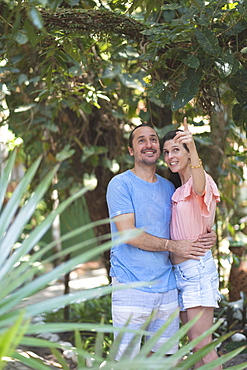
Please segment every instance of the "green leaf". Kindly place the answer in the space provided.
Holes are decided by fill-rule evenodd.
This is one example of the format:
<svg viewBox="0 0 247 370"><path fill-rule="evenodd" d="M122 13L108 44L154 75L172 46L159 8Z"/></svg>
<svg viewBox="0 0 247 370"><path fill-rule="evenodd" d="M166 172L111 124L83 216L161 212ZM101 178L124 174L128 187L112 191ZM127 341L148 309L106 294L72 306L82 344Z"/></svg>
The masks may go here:
<svg viewBox="0 0 247 370"><path fill-rule="evenodd" d="M247 47L245 47L241 49L240 52L246 54L247 54Z"/></svg>
<svg viewBox="0 0 247 370"><path fill-rule="evenodd" d="M74 149L70 149L70 144L69 144L65 145L65 146L62 151L56 154L56 160L60 162L61 162L71 157L72 157L75 152L75 150Z"/></svg>
<svg viewBox="0 0 247 370"><path fill-rule="evenodd" d="M77 329L75 332L75 340L76 348L82 349L83 347L83 345L80 333ZM83 368L85 364L85 360L84 356L79 355L78 358L78 368Z"/></svg>
<svg viewBox="0 0 247 370"><path fill-rule="evenodd" d="M66 70L68 69L66 64L68 61L66 54L60 51L57 51L54 55L55 58L57 62L62 68Z"/></svg>
<svg viewBox="0 0 247 370"><path fill-rule="evenodd" d="M16 352L14 356L14 358L18 360L22 363L28 366L29 366L30 369L41 370L47 370L51 369L51 367L42 363L39 359L30 357L28 358L25 356L23 356L17 352Z"/></svg>
<svg viewBox="0 0 247 370"><path fill-rule="evenodd" d="M131 7L128 9L129 14L130 14L139 6L143 3L143 0L133 0Z"/></svg>
<svg viewBox="0 0 247 370"><path fill-rule="evenodd" d="M25 18L24 25L25 29L27 33L27 35L33 47L34 46L35 46L39 40L39 39L35 31L35 29L31 23L26 19Z"/></svg>
<svg viewBox="0 0 247 370"><path fill-rule="evenodd" d="M16 154L16 150L11 153L5 166L4 169L1 174L0 179L0 210L1 210L3 205L3 201L4 201L8 185L11 179L11 172L13 168L15 162Z"/></svg>
<svg viewBox="0 0 247 370"><path fill-rule="evenodd" d="M98 332L96 336L95 348L95 352L96 356L100 356L100 358L103 354L103 348L104 334ZM101 324L104 324L104 320L102 318L101 320Z"/></svg>
<svg viewBox="0 0 247 370"><path fill-rule="evenodd" d="M151 28L146 30L143 30L141 33L144 35L150 36L155 35L159 35L159 37L162 33L163 38L169 34L168 30L166 30L166 26L162 25L156 25ZM168 37L167 40L168 42Z"/></svg>
<svg viewBox="0 0 247 370"><path fill-rule="evenodd" d="M92 112L92 108L91 104L85 101L80 104L80 109L81 107L82 111L88 114L90 114Z"/></svg>
<svg viewBox="0 0 247 370"><path fill-rule="evenodd" d="M19 30L15 36L15 40L16 40L18 44L23 45L27 43L28 42L28 38L25 31Z"/></svg>
<svg viewBox="0 0 247 370"><path fill-rule="evenodd" d="M223 33L227 36L233 36L238 34L245 30L247 27L247 21L243 20L242 22L240 19L240 21L233 25L229 27L229 29L225 32Z"/></svg>
<svg viewBox="0 0 247 370"><path fill-rule="evenodd" d="M174 3L172 4L168 4L162 5L161 9L164 10L174 10L178 9L182 7L182 5Z"/></svg>
<svg viewBox="0 0 247 370"><path fill-rule="evenodd" d="M18 82L19 86L20 85L25 82L28 81L28 76L26 74L22 73L20 75L19 73ZM16 110L15 111L16 113Z"/></svg>
<svg viewBox="0 0 247 370"><path fill-rule="evenodd" d="M150 92L151 95L156 96L163 92L165 88L165 85L163 81L161 81L157 82L154 86L151 87Z"/></svg>
<svg viewBox="0 0 247 370"><path fill-rule="evenodd" d="M123 74L119 74L119 78L122 84L128 88L136 89L142 92L144 91L144 90L143 86L138 83L134 80L130 74L124 73Z"/></svg>
<svg viewBox="0 0 247 370"><path fill-rule="evenodd" d="M240 91L244 95L246 95L245 90L246 92L247 86L247 71L245 70L238 70L237 73L236 73L230 77L229 82L230 87L235 91L235 90Z"/></svg>
<svg viewBox="0 0 247 370"><path fill-rule="evenodd" d="M193 69L189 69L188 71L186 80L182 82L182 83L176 96L176 98L172 101L172 105L171 107L172 111L176 111L183 107L195 96L198 91L199 87L202 77L202 70L196 71Z"/></svg>
<svg viewBox="0 0 247 370"><path fill-rule="evenodd" d="M196 18L197 21L199 25L208 27L210 23L210 17L206 16L205 14L201 14L199 18Z"/></svg>
<svg viewBox="0 0 247 370"><path fill-rule="evenodd" d="M63 370L68 370L70 369L65 359L57 349L54 348L50 350L52 351L52 352L55 357L58 361L60 365L61 365Z"/></svg>
<svg viewBox="0 0 247 370"><path fill-rule="evenodd" d="M102 79L107 78L112 79L116 77L121 71L120 66L118 66L114 68L110 67L107 67L104 71L102 75Z"/></svg>
<svg viewBox="0 0 247 370"><path fill-rule="evenodd" d="M233 121L239 126L244 126L247 122L247 112L243 110L240 104L236 104L233 106L232 113Z"/></svg>
<svg viewBox="0 0 247 370"><path fill-rule="evenodd" d="M217 358L217 359L207 364L200 367L200 370L212 370L212 368L216 368L218 366L223 364L227 361L234 358L237 355L242 352L243 348L244 347L236 349L236 350ZM188 369L192 366L199 360L207 354L212 350L218 341L218 340L202 348L200 351L196 352L190 357L186 360L185 359L184 369ZM228 369L237 370L242 370L246 369L247 362L231 367L232 366L228 367ZM222 342L224 341L224 337L223 335L221 340Z"/></svg>
<svg viewBox="0 0 247 370"><path fill-rule="evenodd" d="M235 98L235 94L232 90L228 90L224 92L221 97L222 103L225 105L230 105L233 101Z"/></svg>
<svg viewBox="0 0 247 370"><path fill-rule="evenodd" d="M40 30L44 30L43 22L42 17L39 11L34 7L32 7L28 12L29 18L36 27Z"/></svg>
<svg viewBox="0 0 247 370"><path fill-rule="evenodd" d="M198 58L194 55L191 54L186 56L186 59L182 59L182 62L187 65L187 66L191 68L195 68L195 69L199 67L200 66L200 62Z"/></svg>
<svg viewBox="0 0 247 370"><path fill-rule="evenodd" d="M1 271L1 279L7 279L5 275L18 263L19 260L21 260L22 256L28 254L31 250L40 240L47 231L51 226L55 218L60 214L72 203L77 199L82 197L85 193L87 189L83 187L80 191L64 201L58 206L58 208L48 215L44 221L38 225L24 241L20 247L10 256L3 267ZM25 263L23 262L21 266L18 266L18 268L14 268L14 270L8 278L6 286L1 290L0 297L3 298L5 293L8 296L11 291L11 281L13 280L15 286L16 282L20 280L20 284L24 284L25 280L30 280L23 276L23 271L25 271ZM53 249L57 242L53 242L44 247L38 252L35 253L26 263L29 271L29 266L37 260L41 260L45 253ZM86 230L92 226L86 225L66 234L61 237L61 242L65 241L79 234L83 234ZM76 246L70 250L71 253L76 249L80 248L83 249L85 244L81 242L80 247ZM62 253L64 252L60 252L61 254L56 258L63 256ZM107 222L102 220L100 224ZM94 239L91 243L96 242ZM14 285L13 289L17 289ZM66 250L66 254L69 252Z"/></svg>
<svg viewBox="0 0 247 370"><path fill-rule="evenodd" d="M172 93L170 91L166 90L165 90L160 94L159 98L162 104L166 105L170 105L172 100Z"/></svg>
<svg viewBox="0 0 247 370"><path fill-rule="evenodd" d="M23 318L24 314L25 313L21 312L17 319L10 328L9 328L5 331L4 335L0 335L0 363L3 356L12 356L12 352L20 342L23 336L26 332L29 323L23 324Z"/></svg>
<svg viewBox="0 0 247 370"><path fill-rule="evenodd" d="M183 24L186 25L188 26L186 27L192 26L194 27L193 23L194 23L195 14L199 13L198 12L198 10L197 6L193 5L191 5L183 15L180 19Z"/></svg>
<svg viewBox="0 0 247 370"><path fill-rule="evenodd" d="M213 31L209 29L205 28L200 29L196 29L195 34L198 42L203 50L208 54L217 56L221 54L221 49L219 45L218 40Z"/></svg>
<svg viewBox="0 0 247 370"><path fill-rule="evenodd" d="M96 155L97 156L101 154L107 153L108 151L109 150L105 147L101 146L85 146L83 149L83 153L81 158L81 162L84 163L87 159Z"/></svg>
<svg viewBox="0 0 247 370"><path fill-rule="evenodd" d="M65 42L63 46L66 53L75 61L79 63L81 62L81 61L78 51L75 49L74 48L73 44L68 42Z"/></svg>
<svg viewBox="0 0 247 370"><path fill-rule="evenodd" d="M13 242L6 246L6 251L2 244L6 242L7 236L5 234L9 227L13 225L13 219L16 212L18 208L23 195L27 189L36 172L39 165L41 161L41 157L36 160L28 170L18 185L15 191L2 212L0 218L0 239L2 242L0 245L0 252L1 256L0 265L1 267L1 263L4 263L4 256L8 256L12 248ZM24 218L24 223L28 220L30 216L28 218ZM5 236L3 240L3 235ZM13 166L13 161L12 164Z"/></svg>
<svg viewBox="0 0 247 370"><path fill-rule="evenodd" d="M17 242L19 236L25 225L26 225L37 206L47 190L50 184L52 179L58 168L57 166L47 174L37 188L35 192L30 199L20 210L18 214L14 219L15 220L10 220L8 212L9 208L12 204L13 211L11 213L16 211L19 204L18 201L14 208L12 200L18 199L18 195L21 194L20 190L25 189L24 187L26 184L26 180L30 179L34 174L33 170L37 169L37 164L39 164L40 158L39 158L30 169L31 171L28 172L19 185L11 198L8 203L1 215L1 219L3 226L7 226L5 230L8 230L1 242L0 247L0 251L1 257L0 266L2 266L0 273L1 277L5 272L6 257L10 254L14 244ZM12 221L11 225L8 223Z"/></svg>
<svg viewBox="0 0 247 370"><path fill-rule="evenodd" d="M246 342L247 341L243 341L241 342L231 342L226 345L225 348L227 351L231 351L239 348L242 347L242 352L240 353L247 353Z"/></svg>
<svg viewBox="0 0 247 370"><path fill-rule="evenodd" d="M16 33L19 29L21 26L21 18L20 5L19 3L18 10L16 11L15 18L12 30L13 34L17 34Z"/></svg>
<svg viewBox="0 0 247 370"><path fill-rule="evenodd" d="M46 64L49 66L47 71L46 72L46 82L48 90L49 91L50 91L52 83L52 78L53 68L52 64L48 65L50 64ZM45 94L45 91L44 92Z"/></svg>
<svg viewBox="0 0 247 370"><path fill-rule="evenodd" d="M221 77L225 78L231 74L234 66L234 55L229 51L227 51L222 57L215 60L215 64L218 71Z"/></svg>

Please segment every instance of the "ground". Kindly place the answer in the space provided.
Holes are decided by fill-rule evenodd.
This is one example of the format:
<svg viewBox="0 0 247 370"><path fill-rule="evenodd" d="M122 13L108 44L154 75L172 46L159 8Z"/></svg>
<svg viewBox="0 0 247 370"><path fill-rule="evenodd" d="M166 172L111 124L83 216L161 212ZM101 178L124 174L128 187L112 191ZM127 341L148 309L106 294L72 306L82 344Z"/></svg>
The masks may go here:
<svg viewBox="0 0 247 370"><path fill-rule="evenodd" d="M247 353L240 353L232 359L226 362L223 366L224 369L231 367L235 365L237 365L241 364L245 362L247 362ZM222 355L227 353L228 351L224 348L226 347L229 342L230 344L230 339L224 343L218 353ZM247 365L246 368L244 369L247 369Z"/></svg>
<svg viewBox="0 0 247 370"><path fill-rule="evenodd" d="M232 366L241 364L247 361L247 355L246 353L244 354L240 354L238 355L233 359L229 361L225 364L224 363L223 369L228 368ZM247 368L247 367L245 368L246 370Z"/></svg>

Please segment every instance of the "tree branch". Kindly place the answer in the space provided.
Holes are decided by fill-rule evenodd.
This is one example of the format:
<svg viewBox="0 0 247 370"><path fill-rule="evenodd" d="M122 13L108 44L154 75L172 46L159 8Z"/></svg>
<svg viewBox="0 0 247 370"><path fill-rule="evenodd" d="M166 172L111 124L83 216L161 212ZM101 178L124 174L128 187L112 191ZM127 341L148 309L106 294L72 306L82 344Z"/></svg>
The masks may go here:
<svg viewBox="0 0 247 370"><path fill-rule="evenodd" d="M140 33L148 27L132 18L106 10L70 10L64 9L54 13L49 13L41 10L45 28L50 29L61 29L65 32L71 33L71 32L95 34L113 34L139 42L145 40L145 36Z"/></svg>

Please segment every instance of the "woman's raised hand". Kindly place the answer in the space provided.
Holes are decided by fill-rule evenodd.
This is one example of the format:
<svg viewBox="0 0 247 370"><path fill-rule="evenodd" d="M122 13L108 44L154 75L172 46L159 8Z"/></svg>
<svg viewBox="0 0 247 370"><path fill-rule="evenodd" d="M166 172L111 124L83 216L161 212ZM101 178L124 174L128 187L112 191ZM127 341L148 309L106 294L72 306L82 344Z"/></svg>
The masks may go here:
<svg viewBox="0 0 247 370"><path fill-rule="evenodd" d="M185 116L184 118L183 124L184 128L184 131L178 131L175 137L174 136L174 140L180 143L183 143L187 145L188 147L189 148L195 145L194 142L192 133L189 131L187 122L187 118Z"/></svg>

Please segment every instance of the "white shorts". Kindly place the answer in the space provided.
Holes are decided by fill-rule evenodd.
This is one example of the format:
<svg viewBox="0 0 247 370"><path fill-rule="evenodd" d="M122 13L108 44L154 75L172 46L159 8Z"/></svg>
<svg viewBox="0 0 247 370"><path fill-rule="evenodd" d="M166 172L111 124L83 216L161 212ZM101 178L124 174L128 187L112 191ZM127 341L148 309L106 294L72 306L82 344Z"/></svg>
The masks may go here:
<svg viewBox="0 0 247 370"><path fill-rule="evenodd" d="M142 329L143 323L144 325L152 313L153 315L151 321L146 329L151 334L145 338L148 339L163 326L171 314L173 314L178 308L178 300L177 289L174 289L167 292L159 293L150 293L135 289L124 289L122 290L117 290L112 293L112 309L113 327L124 327L130 318L128 328L137 330L138 329ZM151 351L155 352L177 332L179 328L179 314L177 316L159 338ZM115 359L119 360L133 338L135 334L126 332L123 336ZM141 344L141 336L135 343L133 346L131 342L131 351L130 358L132 358L139 353ZM178 342L167 351L167 354L172 354L176 352L178 348ZM116 278L112 278L112 286L125 285L118 282ZM115 332L113 337L117 338L118 332Z"/></svg>
<svg viewBox="0 0 247 370"><path fill-rule="evenodd" d="M173 269L177 284L179 300L179 304L181 311L185 311L189 308L201 306L204 307L212 307L217 308L220 299L219 286L219 281L217 269L210 250L199 260L195 260L191 259L176 265L173 265Z"/></svg>

